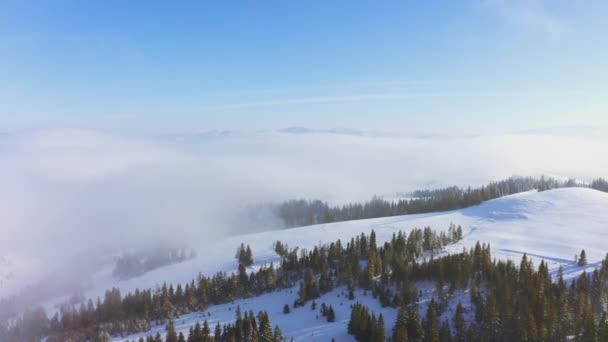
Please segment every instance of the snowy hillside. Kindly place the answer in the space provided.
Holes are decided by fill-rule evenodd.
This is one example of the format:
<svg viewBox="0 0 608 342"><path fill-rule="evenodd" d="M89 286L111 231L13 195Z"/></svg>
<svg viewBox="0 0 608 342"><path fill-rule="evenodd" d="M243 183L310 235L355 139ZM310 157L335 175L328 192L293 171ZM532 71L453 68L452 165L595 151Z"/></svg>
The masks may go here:
<svg viewBox="0 0 608 342"><path fill-rule="evenodd" d="M552 273L556 272L559 266L563 266L566 279L584 271L574 261L574 256L585 248L589 263L586 269L594 268L604 257L608 249L605 243L608 239L608 194L593 190L578 188L568 188L537 193L529 192L489 201L477 206L456 211L334 223L238 236L218 241L211 241L198 249L198 257L186 262L161 268L130 280L117 282L111 277L111 265L103 272L96 275L93 288L84 293L88 297L102 296L104 291L112 287L120 287L122 294L138 288L155 287L163 282L180 283L188 282L200 272L207 275L220 271L232 272L238 268L234 253L240 243L245 242L251 246L255 262L252 269L271 262L278 263L279 259L273 249L273 242L279 240L293 247L310 248L321 243L328 243L339 239L346 241L358 234L375 230L379 244L390 239L394 232L429 226L437 230L446 230L450 222L463 226L464 238L456 244L448 246L447 252L460 252L463 247L470 248L478 241L491 244L493 258L519 260L525 252L538 265L541 259L547 262ZM345 289L337 289L316 301L332 303L337 311L337 322L329 325L322 319L316 319L318 313L307 308L298 308L290 315L282 314L281 309L284 304L293 302L297 295L296 288L210 308L210 322L227 322L234 319L233 311L237 304L255 310L267 310L273 323L281 326L287 336L302 340L312 340L311 336L323 336L322 340L328 340L336 336L337 340L352 339L345 332L346 327L344 321L348 319L349 305L340 294ZM379 304L370 298L357 294L357 301L365 302L376 312L382 311L387 321L387 330L392 326L396 312L391 308L380 309ZM186 331L198 319L192 314L176 320L179 329ZM49 308L66 299L62 298L47 304ZM430 295L422 298L429 300ZM466 300L466 296L458 299Z"/></svg>

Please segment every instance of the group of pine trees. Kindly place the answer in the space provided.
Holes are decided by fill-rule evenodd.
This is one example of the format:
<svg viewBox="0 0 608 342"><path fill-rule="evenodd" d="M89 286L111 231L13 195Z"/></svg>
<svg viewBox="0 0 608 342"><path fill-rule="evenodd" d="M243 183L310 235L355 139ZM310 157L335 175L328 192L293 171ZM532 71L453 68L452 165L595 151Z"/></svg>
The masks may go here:
<svg viewBox="0 0 608 342"><path fill-rule="evenodd" d="M459 302L451 319L441 321L440 318L447 308L446 293L438 292L438 301L431 299L424 317L419 316L418 301L399 304L398 316L393 329L392 341L417 341L421 342L456 341L460 342L489 341L608 341L608 321L606 317L606 308L608 301L608 256L594 272L582 274L568 285L563 278L563 270L559 270L556 281L552 280L546 263L542 260L537 270L525 254L518 266L510 261L491 261L489 246L478 245L470 251L421 263L419 268L414 267L410 276L417 280L432 280L438 283L446 280L441 277L442 270L452 263L453 258L459 258L460 272L465 271L463 279L451 278L447 281L455 286L469 289L471 308L467 309ZM362 335L360 326L366 322L371 322L373 315L368 309L359 305L353 305L348 331L360 340L370 341L370 330ZM469 310L473 319L467 323L465 312ZM417 272L426 268L424 274Z"/></svg>
<svg viewBox="0 0 608 342"><path fill-rule="evenodd" d="M331 206L325 202L318 200L289 200L274 207L276 214L283 222L285 227L293 227L334 222L432 212L459 209L479 204L484 201L535 189L542 191L565 187L587 187L602 191L608 192L608 182L603 179L596 179L588 185L570 179L565 181L543 176L539 178L527 177L513 177L477 188L461 188L456 186L433 190L420 190L412 192L409 199L404 199L394 202L375 197L365 203L351 203L341 206Z"/></svg>
<svg viewBox="0 0 608 342"><path fill-rule="evenodd" d="M157 289L137 290L124 296L116 289L108 290L103 300L89 301L78 308L69 305L61 309L59 314L49 319L43 311L26 314L9 327L0 328L0 341L29 341L46 336L48 341L99 341L106 337L149 330L151 324L163 324L184 313L203 310L210 306L301 284L296 305L303 305L338 286L349 288L349 298L354 299L353 288L363 288L382 304L400 310L393 334L397 341L434 341L438 339L444 341L561 341L569 335L573 340L590 341L604 341L608 336L608 325L605 314L608 297L608 259L594 272L584 274L567 284L560 273L553 282L544 261L536 269L525 255L519 266L510 261L492 261L490 246L478 243L469 250L436 258L428 248L441 248L446 243L462 236L457 226L451 225L446 232L439 233L429 228L395 233L389 241L378 245L375 232L359 235L343 245L340 240L308 250L288 247L281 243L281 265L263 266L253 272L221 273L208 277L201 275L190 283L163 285ZM456 289L469 290L471 307L458 306L452 321L439 321L449 306L449 301ZM420 294L415 284L422 281L436 283L435 294L424 317L419 317L418 304ZM361 312L355 315L356 320L366 320L368 329L352 331L363 340L373 335L380 318L358 306ZM463 319L466 311L473 320ZM261 320L256 320L258 335ZM328 320L332 309L326 308Z"/></svg>
<svg viewBox="0 0 608 342"><path fill-rule="evenodd" d="M377 277L401 279L408 265L427 252L426 247L439 248L459 237L460 228L450 225L449 234L437 232L429 228L411 230L408 236L404 232L395 233L391 241L378 248L375 231L368 235L362 234L354 238L344 246L340 240L326 245L315 246L311 251L297 248L291 249L280 243L274 244L282 246L282 259L278 268L271 264L248 273L242 266L237 273L228 274L220 272L212 276L199 275L197 279L185 284L164 284L156 289L138 289L123 296L118 289L107 290L104 299L90 300L77 306L71 303L65 305L49 320L43 312L36 315L36 319L24 319L5 329L0 329L0 336L10 336L9 340L27 340L32 337L49 336L49 341L78 340L92 340L101 334L118 335L148 331L152 324L165 322L185 313L204 310L209 306L226 303L239 299L258 295L281 288L289 288L300 283L300 295L295 307L330 291L337 286L361 286L374 291L388 301L402 302L414 298L416 293L410 282L398 295L391 294L373 280ZM243 260L253 259L250 247L241 245L238 255L244 255Z"/></svg>
<svg viewBox="0 0 608 342"><path fill-rule="evenodd" d="M354 336L358 341L375 342L383 342L386 340L384 319L381 313L376 319L375 313L370 313L368 308L358 303L357 303L352 306L351 315L348 325L348 333Z"/></svg>
<svg viewBox="0 0 608 342"><path fill-rule="evenodd" d="M139 276L147 272L163 266L181 262L192 259L196 256L196 252L193 249L188 252L183 248L158 248L146 253L127 253L117 258L115 266L112 273L115 278L122 280L128 279Z"/></svg>
<svg viewBox="0 0 608 342"><path fill-rule="evenodd" d="M254 262L253 258L252 251L249 245L245 246L242 242L240 246L237 250L235 257L238 261L241 266L246 267L252 266Z"/></svg>
<svg viewBox="0 0 608 342"><path fill-rule="evenodd" d="M332 323L336 321L336 316L335 311L332 305L327 306L325 303L322 303L320 311L322 316L326 318L328 322ZM316 306L315 302L312 303L313 311Z"/></svg>
<svg viewBox="0 0 608 342"><path fill-rule="evenodd" d="M145 340L143 337L138 340L132 342L246 342L282 342L286 340L277 324L273 330L267 311L258 311L257 320L252 311L246 312L242 315L240 307L237 306L235 323L227 324L221 326L218 322L212 332L206 319L202 326L197 322L194 327L190 327L187 337L181 332L178 335L173 321L169 321L166 327L166 337L163 339L159 332L154 336L148 336Z"/></svg>

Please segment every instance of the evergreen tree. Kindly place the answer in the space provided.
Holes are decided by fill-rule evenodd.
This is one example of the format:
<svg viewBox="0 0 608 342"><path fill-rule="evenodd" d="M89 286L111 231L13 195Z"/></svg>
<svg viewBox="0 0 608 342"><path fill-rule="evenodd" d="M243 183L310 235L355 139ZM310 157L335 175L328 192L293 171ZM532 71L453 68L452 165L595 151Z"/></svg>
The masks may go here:
<svg viewBox="0 0 608 342"><path fill-rule="evenodd" d="M333 306L330 305L330 306L327 313L327 321L330 322L335 322L336 318L334 308L333 310Z"/></svg>
<svg viewBox="0 0 608 342"><path fill-rule="evenodd" d="M586 266L587 264L587 259L585 250L583 249L580 254L578 261L578 265L581 266Z"/></svg>
<svg viewBox="0 0 608 342"><path fill-rule="evenodd" d="M246 266L250 266L252 265L254 261L253 260L252 251L249 245L248 244L245 253L244 264L245 262Z"/></svg>
<svg viewBox="0 0 608 342"><path fill-rule="evenodd" d="M385 340L385 325L384 321L383 316L384 315L380 314L377 321L375 326L374 327L372 338L372 341L380 342L384 342Z"/></svg>
<svg viewBox="0 0 608 342"><path fill-rule="evenodd" d="M274 331L274 333L273 342L283 342L284 340L284 338L281 330L278 325L276 325Z"/></svg>
<svg viewBox="0 0 608 342"><path fill-rule="evenodd" d="M422 342L424 334L420 322L419 316L417 310L408 309L407 316L407 323L408 341L413 342Z"/></svg>
<svg viewBox="0 0 608 342"><path fill-rule="evenodd" d="M407 329L408 321L408 314L405 308L401 307L398 311L397 319L394 326L393 331L393 338L394 342L408 342L408 333Z"/></svg>
<svg viewBox="0 0 608 342"><path fill-rule="evenodd" d="M214 337L215 341L219 341L221 340L222 332L221 327L219 321L216 325L214 333Z"/></svg>
<svg viewBox="0 0 608 342"><path fill-rule="evenodd" d="M449 323L446 321L444 321L441 326L439 334L440 338L438 339L443 342L450 342L453 340L452 336L452 332Z"/></svg>
<svg viewBox="0 0 608 342"><path fill-rule="evenodd" d="M272 342L274 338L273 330L267 313L265 312L260 312L259 319L259 341L262 342Z"/></svg>
<svg viewBox="0 0 608 342"><path fill-rule="evenodd" d="M166 332L167 330L165 341L168 342L178 342L178 335L177 335L174 322L171 320L170 320L166 327Z"/></svg>
<svg viewBox="0 0 608 342"><path fill-rule="evenodd" d="M424 323L425 342L440 342L439 329L439 323L437 311L437 305L433 297L429 305L427 311L426 317Z"/></svg>
<svg viewBox="0 0 608 342"><path fill-rule="evenodd" d="M464 317L464 309L461 303L459 302L456 309L455 315L453 320L454 332L454 341L459 342L465 342L466 338L467 330L466 323Z"/></svg>

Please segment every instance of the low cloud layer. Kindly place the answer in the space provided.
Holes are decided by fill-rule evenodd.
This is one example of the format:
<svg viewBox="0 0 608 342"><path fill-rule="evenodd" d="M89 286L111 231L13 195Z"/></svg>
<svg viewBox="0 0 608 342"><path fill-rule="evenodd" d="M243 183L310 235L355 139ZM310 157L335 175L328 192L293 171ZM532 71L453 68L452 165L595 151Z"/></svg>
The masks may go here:
<svg viewBox="0 0 608 342"><path fill-rule="evenodd" d="M48 130L32 132L10 133L0 136L0 208L2 215L0 226L0 256L6 260L3 267L13 267L11 278L0 283L0 297L14 293L19 287L62 265L72 265L74 260L96 262L119 251L163 242L177 244L197 244L221 236L246 231L272 229L279 225L269 216L265 226L252 226L243 215L243 206L292 198L320 198L335 203L367 199L373 195L453 184L476 185L517 174L524 175L546 174L587 179L608 175L608 162L601 156L608 146L608 139L601 136L587 137L529 133L525 134L458 138L412 138L404 136L389 137L331 133L308 130L303 134L293 134L288 131L252 133L217 132L157 137L137 137L78 130Z"/></svg>

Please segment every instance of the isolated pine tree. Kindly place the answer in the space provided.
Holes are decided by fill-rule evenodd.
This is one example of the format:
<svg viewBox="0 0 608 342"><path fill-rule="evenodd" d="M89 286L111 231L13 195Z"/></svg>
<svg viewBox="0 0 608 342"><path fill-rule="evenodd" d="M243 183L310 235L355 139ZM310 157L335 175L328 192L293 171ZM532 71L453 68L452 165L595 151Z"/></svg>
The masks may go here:
<svg viewBox="0 0 608 342"><path fill-rule="evenodd" d="M330 305L329 309L328 310L327 317L327 321L330 322L335 322L336 318L335 312L333 308L334 307Z"/></svg>
<svg viewBox="0 0 608 342"><path fill-rule="evenodd" d="M580 254L578 261L578 265L581 266L586 266L587 264L587 259L585 250L583 249Z"/></svg>

